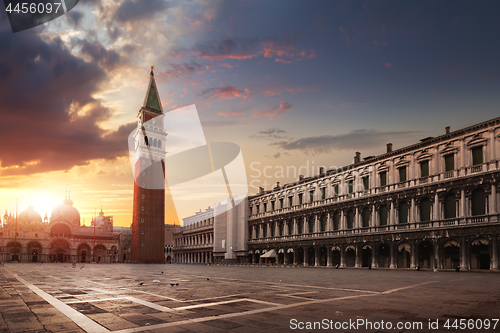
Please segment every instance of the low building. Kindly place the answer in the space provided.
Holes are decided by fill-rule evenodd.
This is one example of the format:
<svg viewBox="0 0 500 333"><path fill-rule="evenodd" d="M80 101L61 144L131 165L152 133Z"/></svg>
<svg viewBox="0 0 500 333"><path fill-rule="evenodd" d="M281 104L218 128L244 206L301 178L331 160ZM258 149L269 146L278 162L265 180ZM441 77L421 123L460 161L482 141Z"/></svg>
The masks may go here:
<svg viewBox="0 0 500 333"><path fill-rule="evenodd" d="M205 212L196 214L183 220L189 220L189 225L173 230L174 246L173 250L174 258L174 262L181 263L213 263L213 247L214 221L213 208L209 207Z"/></svg>
<svg viewBox="0 0 500 333"><path fill-rule="evenodd" d="M63 203L52 210L50 220L45 216L44 221L31 205L17 217L6 212L0 232L0 261L5 262L15 261L24 262L70 262L74 261L81 262L102 262L109 263L118 261L121 255L120 251L119 234L113 231L113 220L111 216L105 216L102 210L99 215L92 222L92 226L82 226L79 211L73 206L73 202L70 198L66 198Z"/></svg>
<svg viewBox="0 0 500 333"><path fill-rule="evenodd" d="M263 191L249 198L249 234L248 247L252 262L270 261L279 263L312 266L367 267L447 269L499 269L499 241L500 225L499 218L500 142L500 117L452 132L447 127L444 135L422 139L419 143L393 151L392 144L388 144L386 153L361 159L357 152L353 164L334 170L320 169L319 175L307 178L302 177L295 183L277 186L271 190Z"/></svg>

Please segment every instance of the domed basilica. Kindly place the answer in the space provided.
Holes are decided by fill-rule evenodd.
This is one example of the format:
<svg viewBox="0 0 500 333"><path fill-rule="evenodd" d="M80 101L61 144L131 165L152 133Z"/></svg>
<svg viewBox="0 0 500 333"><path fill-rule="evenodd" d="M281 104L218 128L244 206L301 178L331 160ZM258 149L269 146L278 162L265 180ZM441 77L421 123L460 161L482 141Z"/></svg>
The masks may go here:
<svg viewBox="0 0 500 333"><path fill-rule="evenodd" d="M41 215L35 211L31 205L17 216L5 212L0 229L0 261L5 262L15 261L24 262L104 262L108 263L125 261L130 254L128 249L120 246L120 233L113 231L113 217L104 215L103 209L92 221L90 226L82 226L79 211L73 206L73 202L68 196L62 203L53 209L49 219L46 214L42 220Z"/></svg>

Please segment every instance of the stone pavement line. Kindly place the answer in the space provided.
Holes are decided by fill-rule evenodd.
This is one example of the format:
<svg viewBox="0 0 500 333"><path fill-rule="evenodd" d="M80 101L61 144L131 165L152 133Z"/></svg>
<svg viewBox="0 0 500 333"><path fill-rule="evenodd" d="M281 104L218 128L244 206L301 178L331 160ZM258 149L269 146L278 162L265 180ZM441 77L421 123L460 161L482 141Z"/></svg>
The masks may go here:
<svg viewBox="0 0 500 333"><path fill-rule="evenodd" d="M274 307L253 310L236 313L232 313L215 316L196 318L175 322L133 328L115 331L112 333L129 333L146 331L188 324L198 323L215 320L224 319L242 316L250 315L279 310L313 304L324 303L334 301L338 301L356 298L376 296L382 294L389 294L403 290L421 286L432 283L439 282L437 281L431 281L399 288L388 290L384 292L379 292L335 298L309 301L300 303L296 303L285 305L281 305Z"/></svg>
<svg viewBox="0 0 500 333"><path fill-rule="evenodd" d="M118 300L123 299L120 297L117 297L113 298L106 298L102 299L88 300L72 301L68 302L64 302L64 304L68 304L83 303L97 302L104 301L114 300Z"/></svg>
<svg viewBox="0 0 500 333"><path fill-rule="evenodd" d="M48 294L32 284L20 277L15 274L13 274L14 277L39 296L41 297L55 308L65 315L70 319L77 325L87 332L98 333L110 332L109 330L94 321L76 310L67 305L63 302ZM8 272L12 274L9 270Z"/></svg>
<svg viewBox="0 0 500 333"><path fill-rule="evenodd" d="M251 282L266 284L278 287L289 286L293 287L314 288L324 290L332 290L349 291L356 292L371 293L376 294L380 293L376 291L363 290L353 289L338 288L330 287L323 287L307 285L290 284L286 283L273 283L275 282L270 283L266 281L254 281L254 280ZM242 281L247 282L245 281L240 279L236 279L226 278L219 277L218 279L222 279L236 281Z"/></svg>
<svg viewBox="0 0 500 333"><path fill-rule="evenodd" d="M154 303L137 298L130 296L122 296L122 298L139 304L152 308L156 310L164 312L168 312L172 311L172 309L167 307L162 306Z"/></svg>

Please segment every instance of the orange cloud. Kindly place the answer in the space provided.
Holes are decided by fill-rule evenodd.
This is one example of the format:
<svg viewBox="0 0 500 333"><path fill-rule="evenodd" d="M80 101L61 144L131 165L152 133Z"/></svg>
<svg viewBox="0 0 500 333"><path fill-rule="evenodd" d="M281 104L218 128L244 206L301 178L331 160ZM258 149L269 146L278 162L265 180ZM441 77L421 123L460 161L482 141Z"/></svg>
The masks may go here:
<svg viewBox="0 0 500 333"><path fill-rule="evenodd" d="M279 106L271 107L271 111L265 112L257 112L252 115L252 118L256 119L257 118L263 117L268 118L271 120L275 118L279 118L283 113L291 109L292 109L292 105L290 103L286 102L281 102Z"/></svg>
<svg viewBox="0 0 500 333"><path fill-rule="evenodd" d="M236 116L245 114L245 112L237 112L229 111L227 112L218 112L218 115L221 116L225 117Z"/></svg>
<svg viewBox="0 0 500 333"><path fill-rule="evenodd" d="M246 99L248 94L250 90L245 89L245 90L240 89L239 87L225 86L225 87L216 88L212 88L201 92L201 95L208 95L204 98L209 98L218 97L220 101L221 100L227 100L235 98L241 98Z"/></svg>
<svg viewBox="0 0 500 333"><path fill-rule="evenodd" d="M195 20L187 17L183 17L189 24L190 26L199 25L197 24L202 24L203 22L199 20Z"/></svg>

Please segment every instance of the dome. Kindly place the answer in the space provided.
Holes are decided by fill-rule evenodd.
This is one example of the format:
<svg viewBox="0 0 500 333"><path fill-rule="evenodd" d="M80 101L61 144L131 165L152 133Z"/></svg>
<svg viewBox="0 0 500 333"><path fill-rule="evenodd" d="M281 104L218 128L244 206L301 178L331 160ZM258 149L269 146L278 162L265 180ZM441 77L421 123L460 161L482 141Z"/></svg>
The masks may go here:
<svg viewBox="0 0 500 333"><path fill-rule="evenodd" d="M73 201L70 199L65 199L62 204L59 205L54 208L51 213L51 217L50 221L52 222L59 219L62 219L67 221L73 225L80 226L80 214L77 209L73 207Z"/></svg>
<svg viewBox="0 0 500 333"><path fill-rule="evenodd" d="M24 211L19 214L18 219L20 223L31 224L29 223L34 223L39 222L37 223L42 223L42 219L40 214L39 214L35 211L34 210L32 205L29 205L27 210Z"/></svg>

